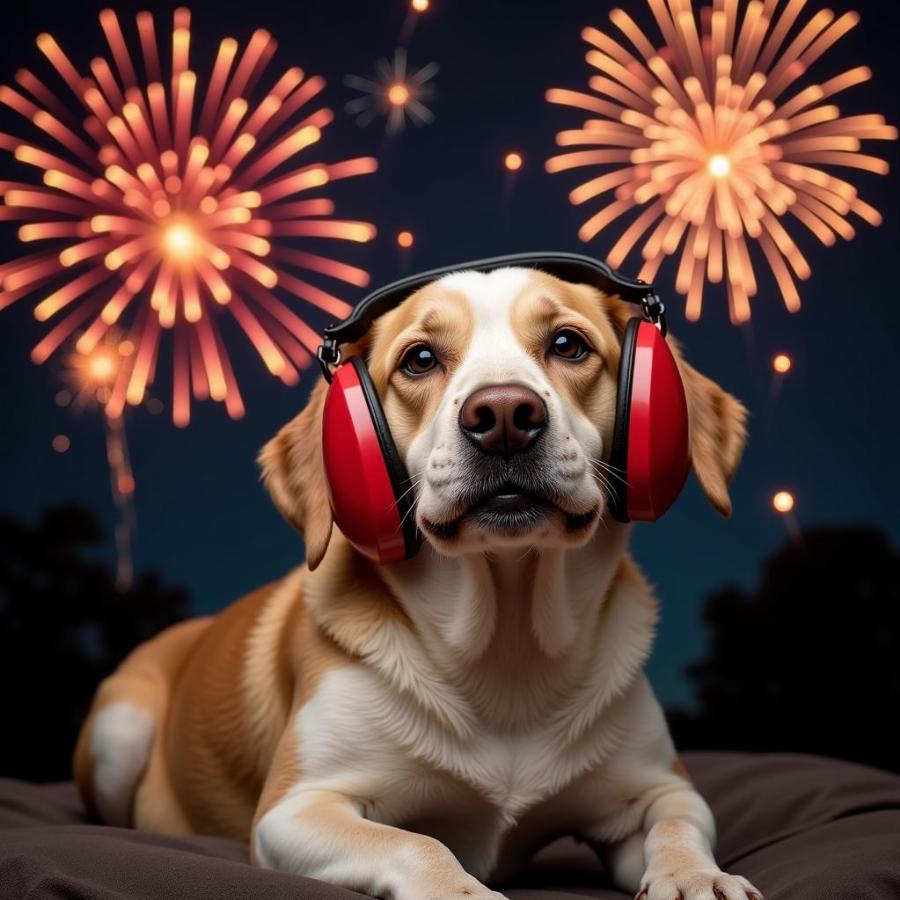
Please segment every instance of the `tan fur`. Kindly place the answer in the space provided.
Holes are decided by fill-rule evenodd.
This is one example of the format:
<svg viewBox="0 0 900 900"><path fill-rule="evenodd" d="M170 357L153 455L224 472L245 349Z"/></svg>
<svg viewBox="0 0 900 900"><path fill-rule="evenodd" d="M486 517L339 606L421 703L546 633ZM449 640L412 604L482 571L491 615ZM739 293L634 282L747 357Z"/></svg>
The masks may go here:
<svg viewBox="0 0 900 900"><path fill-rule="evenodd" d="M159 722L166 721L173 685L179 681L195 645L212 624L211 618L198 618L173 626L135 649L112 675L101 683L95 695L92 707L79 735L75 750L73 767L76 782L88 810L96 816L96 808L93 797L93 763L90 755L89 742L94 720L100 710L118 701L127 700L154 714ZM157 779L158 757L154 754L146 777ZM179 818L179 812L173 812L173 820Z"/></svg>
<svg viewBox="0 0 900 900"><path fill-rule="evenodd" d="M418 342L428 343L440 354L450 370L463 357L471 339L473 323L464 298L460 293L435 284L420 290L401 306L387 314L374 325L368 355L372 363L370 370L375 387L382 398L386 417L391 424L391 432L399 451L404 452L421 427L433 414L442 394L442 388L446 383L446 376L415 382L399 377L396 368L405 351Z"/></svg>
<svg viewBox="0 0 900 900"><path fill-rule="evenodd" d="M672 767L673 772L681 778L690 783L693 782L688 771L683 762L680 758L676 758Z"/></svg>
<svg viewBox="0 0 900 900"><path fill-rule="evenodd" d="M316 568L324 556L332 532L333 521L326 488L321 448L322 434L322 411L328 386L321 381L314 387L304 410L283 428L261 451L259 459L264 481L275 504L284 517L303 535L306 543L307 564L311 570Z"/></svg>
<svg viewBox="0 0 900 900"><path fill-rule="evenodd" d="M301 572L249 594L216 617L187 621L140 646L99 689L78 741L74 763L75 777L89 810L96 813L88 742L95 714L118 699L127 699L155 713L166 728L157 740L135 804L134 825L145 830L175 833L211 833L247 840L254 816L265 812L299 774L290 750L294 741L284 727L290 713L306 700L325 671L348 662L349 656L312 621L303 601ZM350 646L359 627L351 613L342 627L339 614L332 626Z"/></svg>
<svg viewBox="0 0 900 900"><path fill-rule="evenodd" d="M747 410L743 405L714 382L689 365L678 350L675 355L684 383L689 413L689 428L692 465L701 487L712 504L724 516L730 516L732 507L727 487L739 464L746 440Z"/></svg>

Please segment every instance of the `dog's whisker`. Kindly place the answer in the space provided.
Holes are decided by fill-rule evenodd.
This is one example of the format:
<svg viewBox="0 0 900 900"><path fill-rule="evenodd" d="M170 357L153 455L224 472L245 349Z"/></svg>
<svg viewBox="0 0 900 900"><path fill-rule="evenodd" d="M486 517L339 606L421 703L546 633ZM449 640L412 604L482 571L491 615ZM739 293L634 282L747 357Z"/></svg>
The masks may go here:
<svg viewBox="0 0 900 900"><path fill-rule="evenodd" d="M589 457L589 462L595 470L600 470L608 473L614 477L623 479L624 475L624 470L600 458L594 457Z"/></svg>
<svg viewBox="0 0 900 900"><path fill-rule="evenodd" d="M406 514L402 518L400 524L400 529L407 519L415 510L417 506L419 497L415 497L409 509ZM419 527L416 524L417 532Z"/></svg>
<svg viewBox="0 0 900 900"><path fill-rule="evenodd" d="M622 470L618 467L613 466L603 460L596 458L588 458L595 476L604 481L607 486L611 486L611 482L606 479L607 475L619 481L628 488L630 486L622 473Z"/></svg>
<svg viewBox="0 0 900 900"><path fill-rule="evenodd" d="M391 509L397 508L404 498L420 484L424 476L411 476L411 478L406 480L414 481L412 485L398 497L396 501L388 508Z"/></svg>
<svg viewBox="0 0 900 900"><path fill-rule="evenodd" d="M611 494L615 493L614 487L609 479L600 471L594 470L593 474L601 484L605 488L607 492Z"/></svg>
<svg viewBox="0 0 900 900"><path fill-rule="evenodd" d="M590 456L589 458L591 462L610 471L617 471L615 472L623 471L621 467L616 466L601 457Z"/></svg>

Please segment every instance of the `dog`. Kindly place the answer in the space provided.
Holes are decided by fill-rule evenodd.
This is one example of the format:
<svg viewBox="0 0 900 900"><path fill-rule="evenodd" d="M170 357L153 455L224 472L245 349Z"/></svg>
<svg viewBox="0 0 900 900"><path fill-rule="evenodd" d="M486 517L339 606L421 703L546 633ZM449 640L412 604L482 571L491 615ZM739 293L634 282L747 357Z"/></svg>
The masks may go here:
<svg viewBox="0 0 900 900"><path fill-rule="evenodd" d="M376 568L334 528L323 466L322 421L327 384L316 385L305 407L259 453L263 480L276 506L305 537L306 565L243 598L216 616L189 620L140 645L99 688L75 749L74 772L87 808L110 824L170 834L210 833L248 841L253 863L393 900L484 900L545 844L569 834L597 849L615 883L643 900L762 900L748 880L721 871L714 860L714 818L679 761L662 712L642 671L653 640L658 608L652 590L628 552L629 527L608 515L612 430L623 332L635 309L616 296L527 267L451 273L421 288L380 318L350 352L364 356L410 482L415 520L425 544L411 560ZM685 388L692 468L714 509L730 515L728 486L746 443L746 408L686 362L676 342L669 340Z"/></svg>

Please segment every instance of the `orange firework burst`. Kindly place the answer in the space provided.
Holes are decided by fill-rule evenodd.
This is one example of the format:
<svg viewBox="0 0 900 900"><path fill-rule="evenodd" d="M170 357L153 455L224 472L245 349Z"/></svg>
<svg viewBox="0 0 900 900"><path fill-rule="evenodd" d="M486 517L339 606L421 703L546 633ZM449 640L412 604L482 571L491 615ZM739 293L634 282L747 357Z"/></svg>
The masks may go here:
<svg viewBox="0 0 900 900"><path fill-rule="evenodd" d="M43 172L43 186L0 182L2 219L24 222L17 232L22 242L48 242L51 247L0 266L0 309L25 296L38 296L33 315L41 322L62 316L33 350L31 359L40 364L78 331L77 351L88 355L115 323L126 329L136 351L120 365L106 405L107 415L118 418L127 403L139 404L154 377L162 329L173 329L173 421L183 427L190 418L190 395L223 401L231 417L241 417L244 407L216 316L227 308L272 373L292 385L318 343L317 334L281 299L299 299L339 318L350 309L342 299L300 277L305 270L360 287L369 283L364 270L289 245L292 238L327 238L366 242L375 235L369 223L333 219L333 202L321 196L301 197L337 179L375 171L373 158L298 165L294 158L316 143L333 116L329 109L303 110L325 85L321 77L306 78L299 68L289 68L255 104L251 99L277 44L265 30L256 31L242 52L233 38L222 40L203 95L189 63L190 11L176 9L171 41L171 77L164 77L152 14L141 11L136 20L145 80L141 79L115 12L106 9L99 15L115 68L101 57L90 62L90 75L82 76L50 34L39 35L37 45L87 112L83 120L73 114L39 78L26 69L16 73L17 87L0 86L0 100L31 122L41 140L52 139L51 147L0 134L0 147Z"/></svg>
<svg viewBox="0 0 900 900"><path fill-rule="evenodd" d="M643 240L641 279L652 280L665 256L681 252L675 288L687 296L686 315L692 320L700 316L704 282L726 281L732 321L746 321L757 285L748 242L757 242L791 312L801 303L794 279L810 275L808 263L780 221L789 212L826 245L855 234L847 215L854 213L874 226L882 221L878 212L858 197L856 187L820 167L845 166L885 175L889 168L882 159L858 153L862 139L895 139L898 133L878 115L841 116L838 107L822 101L871 77L868 67L851 69L824 82L794 89L798 78L831 46L858 23L858 15L819 11L803 26L797 20L806 0L789 0L779 8L779 0L750 0L740 18L737 0L718 0L700 11L699 24L690 0L647 0L665 43L658 50L625 11L613 10L609 16L637 53L592 27L581 34L590 47L586 61L601 73L589 79L593 94L557 89L547 91L547 100L592 113L581 129L558 133L557 145L587 147L553 156L546 164L548 172L601 165L606 171L574 189L569 198L576 205L613 191L613 199L584 223L578 235L586 242L631 210L638 210L606 258L615 267Z"/></svg>

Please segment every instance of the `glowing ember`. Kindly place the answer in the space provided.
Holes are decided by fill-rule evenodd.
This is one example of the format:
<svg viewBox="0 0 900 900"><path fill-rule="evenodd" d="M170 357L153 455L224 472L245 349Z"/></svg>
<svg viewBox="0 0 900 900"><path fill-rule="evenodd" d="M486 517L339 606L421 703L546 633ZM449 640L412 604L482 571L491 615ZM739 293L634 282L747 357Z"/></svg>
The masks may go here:
<svg viewBox="0 0 900 900"><path fill-rule="evenodd" d="M662 47L645 34L626 11L614 8L609 18L628 41L621 42L594 28L584 28L588 63L598 72L589 81L593 94L555 88L546 92L548 101L586 111L590 117L577 129L559 132L556 144L569 149L546 162L548 172L588 167L601 170L570 193L571 202L578 205L611 192L614 198L585 222L578 235L588 242L613 223L625 227L606 259L617 268L640 243L644 263L638 277L652 281L666 255L680 255L675 288L687 297L686 314L691 320L700 317L704 284L726 282L732 321L747 321L758 284L748 245L756 241L770 268L789 311L799 310L800 298L794 279L809 277L809 264L784 226L788 212L826 245L854 236L850 213L875 226L882 220L879 212L859 198L855 186L825 170L836 165L885 175L888 163L860 152L862 140L896 138L898 132L878 115L841 116L838 107L822 101L871 78L868 67L853 68L819 84L802 84L802 76L831 46L858 23L858 15L820 10L805 24L797 24L804 0L750 0L739 5L733 0L717 0L697 12L689 0L647 0L662 36Z"/></svg>
<svg viewBox="0 0 900 900"><path fill-rule="evenodd" d="M409 88L404 84L398 84L390 85L387 96L390 103L395 106L403 106L408 102L410 95Z"/></svg>
<svg viewBox="0 0 900 900"><path fill-rule="evenodd" d="M783 374L787 373L792 368L792 360L787 354L777 354L773 360L773 368L776 373Z"/></svg>
<svg viewBox="0 0 900 900"><path fill-rule="evenodd" d="M291 67L265 93L255 90L277 45L267 31L255 31L243 51L231 37L222 41L204 90L189 65L190 11L180 7L173 16L171 72L163 72L153 16L143 11L136 18L147 83L140 81L116 13L105 9L99 16L115 64L94 58L85 77L49 34L41 34L37 45L83 108L71 112L36 75L21 69L17 87L0 86L0 101L26 118L39 131L44 145L0 134L0 147L42 173L43 185L1 182L3 220L22 220L18 235L23 243L46 242L51 248L0 265L0 309L26 296L39 295L33 314L40 321L58 320L31 354L41 364L78 331L77 353L89 356L113 325L127 332L106 403L108 417L118 418L126 403L140 404L155 376L161 333L174 330L172 419L180 426L190 421L190 397L223 401L231 417L241 417L244 408L221 328L225 310L232 315L271 372L287 384L296 384L319 339L287 301L304 301L339 319L351 309L344 300L306 279L305 272L364 288L370 279L363 270L295 246L296 239L371 240L376 230L368 223L333 219L334 205L320 191L334 180L375 171L376 161L366 157L332 164L297 159L315 145L334 116L328 109L307 110L306 105L323 89L324 81Z"/></svg>
<svg viewBox="0 0 900 900"><path fill-rule="evenodd" d="M787 491L779 491L773 496L772 503L774 509L781 514L786 514L792 511L795 505L795 501L793 495Z"/></svg>
<svg viewBox="0 0 900 900"><path fill-rule="evenodd" d="M59 434L52 439L52 447L54 451L61 454L67 452L70 447L70 440L67 435Z"/></svg>
<svg viewBox="0 0 900 900"><path fill-rule="evenodd" d="M423 12L428 10L430 4L428 0L412 0L411 5L413 10L419 12Z"/></svg>
<svg viewBox="0 0 900 900"><path fill-rule="evenodd" d="M372 79L351 75L346 76L345 84L363 94L346 104L345 111L355 117L358 125L367 126L379 115L386 116L386 133L395 134L405 127L407 118L417 125L433 122L434 116L424 101L435 97L434 85L429 83L439 71L439 67L435 62L414 71L408 71L406 51L401 47L395 53L393 60L380 59L376 65L376 77Z"/></svg>
<svg viewBox="0 0 900 900"><path fill-rule="evenodd" d="M409 231L400 231L397 236L397 244L404 249L412 247L414 243L414 235Z"/></svg>
<svg viewBox="0 0 900 900"><path fill-rule="evenodd" d="M507 170L512 171L518 171L523 166L523 157L517 152L509 152L504 159L504 165Z"/></svg>

